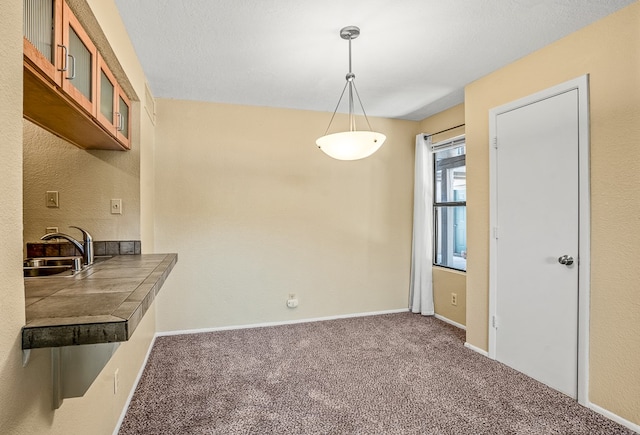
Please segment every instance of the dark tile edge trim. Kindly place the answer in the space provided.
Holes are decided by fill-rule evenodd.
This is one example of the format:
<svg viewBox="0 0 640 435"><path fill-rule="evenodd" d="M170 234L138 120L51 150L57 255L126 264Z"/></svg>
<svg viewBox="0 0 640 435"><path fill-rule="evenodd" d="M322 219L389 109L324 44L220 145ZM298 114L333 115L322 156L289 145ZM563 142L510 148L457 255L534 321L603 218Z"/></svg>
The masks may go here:
<svg viewBox="0 0 640 435"><path fill-rule="evenodd" d="M48 327L24 327L22 331L22 349L42 348L104 343L118 342L126 340L126 321L89 324L65 325Z"/></svg>
<svg viewBox="0 0 640 435"><path fill-rule="evenodd" d="M152 304L156 296L159 292L165 281L168 276L177 262L178 257L177 254L169 254L145 280L141 285L152 284L152 286L147 294L127 320L126 326L127 330L127 341L133 334L133 333ZM164 269L159 276L156 271Z"/></svg>

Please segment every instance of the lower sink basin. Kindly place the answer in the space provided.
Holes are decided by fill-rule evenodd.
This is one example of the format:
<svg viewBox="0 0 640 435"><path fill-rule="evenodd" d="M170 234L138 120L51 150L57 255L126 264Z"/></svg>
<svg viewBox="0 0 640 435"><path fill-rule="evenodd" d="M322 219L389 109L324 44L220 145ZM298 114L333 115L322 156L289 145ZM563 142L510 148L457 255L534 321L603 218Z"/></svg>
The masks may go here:
<svg viewBox="0 0 640 435"><path fill-rule="evenodd" d="M82 257L73 256L75 257L49 257L29 258L24 261L23 268L24 277L32 277L61 276L73 276L73 269L80 270L82 267Z"/></svg>
<svg viewBox="0 0 640 435"><path fill-rule="evenodd" d="M67 266L72 267L74 264L74 262L80 261L80 266L82 263L82 257L74 256L69 257L45 257L29 258L24 261L24 267L35 267L58 266Z"/></svg>
<svg viewBox="0 0 640 435"><path fill-rule="evenodd" d="M23 264L23 272L25 278L38 277L49 277L53 276L57 277L72 276L77 272L91 266L84 266L82 263L82 257L75 256L71 257L47 257L27 258ZM95 256L94 263L109 260L112 256Z"/></svg>
<svg viewBox="0 0 640 435"><path fill-rule="evenodd" d="M66 265L68 266L41 266L31 267L27 266L23 267L24 277L32 277L59 276L72 276L73 274L72 266Z"/></svg>

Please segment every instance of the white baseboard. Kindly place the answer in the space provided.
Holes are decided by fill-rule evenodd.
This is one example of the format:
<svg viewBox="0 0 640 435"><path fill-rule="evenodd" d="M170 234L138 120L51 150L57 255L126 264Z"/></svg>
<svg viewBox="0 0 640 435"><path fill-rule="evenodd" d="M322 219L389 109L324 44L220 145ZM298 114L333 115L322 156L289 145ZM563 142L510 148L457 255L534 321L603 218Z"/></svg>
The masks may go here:
<svg viewBox="0 0 640 435"><path fill-rule="evenodd" d="M137 376L130 391L121 413L115 428L112 435L118 435L119 430L123 421L125 417L129 406L138 384L140 380L149 358L152 349L156 340L157 334L154 334L147 351L144 359L140 368Z"/></svg>
<svg viewBox="0 0 640 435"><path fill-rule="evenodd" d="M473 345L465 341L464 346L486 357L488 357L489 356L488 352Z"/></svg>
<svg viewBox="0 0 640 435"><path fill-rule="evenodd" d="M599 406L589 402L587 407L594 411L615 422L624 426L640 434L640 425L636 424L621 417Z"/></svg>
<svg viewBox="0 0 640 435"><path fill-rule="evenodd" d="M285 325L314 322L350 318L389 314L408 312L408 308L401 309L389 310L382 311L359 313L313 318L302 319L283 321L261 323L229 326L196 329L169 331L160 332L156 333L156 336L166 336L212 332L231 330L256 328Z"/></svg>
<svg viewBox="0 0 640 435"><path fill-rule="evenodd" d="M460 329L465 330L466 330L466 326L456 322L452 320L438 314L433 315L438 319L444 322L454 326Z"/></svg>

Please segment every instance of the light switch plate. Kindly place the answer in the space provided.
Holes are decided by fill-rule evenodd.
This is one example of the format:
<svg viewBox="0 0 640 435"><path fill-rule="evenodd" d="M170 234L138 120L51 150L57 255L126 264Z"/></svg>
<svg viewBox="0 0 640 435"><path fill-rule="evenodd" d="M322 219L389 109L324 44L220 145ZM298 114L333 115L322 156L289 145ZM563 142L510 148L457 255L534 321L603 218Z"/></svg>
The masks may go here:
<svg viewBox="0 0 640 435"><path fill-rule="evenodd" d="M111 199L110 207L111 209L111 214L122 214L122 200L120 199Z"/></svg>
<svg viewBox="0 0 640 435"><path fill-rule="evenodd" d="M46 206L50 208L58 208L59 206L59 200L58 191L46 191Z"/></svg>

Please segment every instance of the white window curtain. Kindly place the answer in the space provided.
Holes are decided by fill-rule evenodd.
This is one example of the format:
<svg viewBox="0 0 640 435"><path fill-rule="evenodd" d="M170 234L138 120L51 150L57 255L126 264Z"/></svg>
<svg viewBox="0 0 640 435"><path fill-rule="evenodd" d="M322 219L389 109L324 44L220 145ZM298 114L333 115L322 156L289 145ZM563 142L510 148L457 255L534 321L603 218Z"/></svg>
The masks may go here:
<svg viewBox="0 0 640 435"><path fill-rule="evenodd" d="M414 189L414 207L410 293L410 308L413 313L420 313L424 315L434 315L433 286L432 272L433 256L433 154L431 148L431 137L420 133L416 138Z"/></svg>

